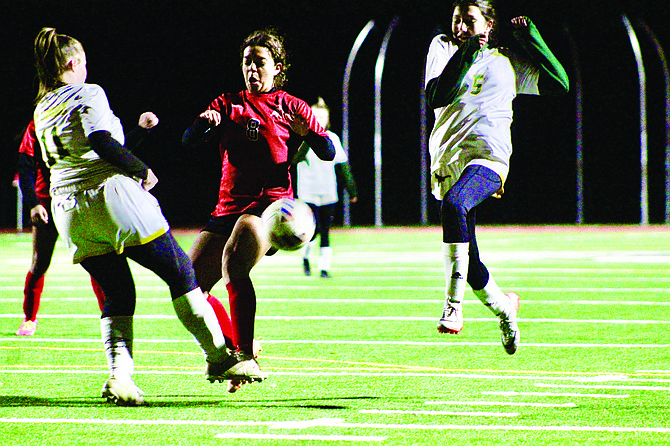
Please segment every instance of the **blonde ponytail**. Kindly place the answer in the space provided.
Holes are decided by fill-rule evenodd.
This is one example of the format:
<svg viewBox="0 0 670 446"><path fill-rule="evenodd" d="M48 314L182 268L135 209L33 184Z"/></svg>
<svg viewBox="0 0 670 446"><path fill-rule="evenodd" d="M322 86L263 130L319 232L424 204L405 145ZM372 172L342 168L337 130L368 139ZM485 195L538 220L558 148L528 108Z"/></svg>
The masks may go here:
<svg viewBox="0 0 670 446"><path fill-rule="evenodd" d="M61 78L62 74L66 71L68 62L72 59L83 53L83 48L80 42L73 38L62 34L57 34L55 28L44 27L38 34L35 39L34 46L34 55L39 87L37 96L35 102L39 102L46 94L62 85Z"/></svg>

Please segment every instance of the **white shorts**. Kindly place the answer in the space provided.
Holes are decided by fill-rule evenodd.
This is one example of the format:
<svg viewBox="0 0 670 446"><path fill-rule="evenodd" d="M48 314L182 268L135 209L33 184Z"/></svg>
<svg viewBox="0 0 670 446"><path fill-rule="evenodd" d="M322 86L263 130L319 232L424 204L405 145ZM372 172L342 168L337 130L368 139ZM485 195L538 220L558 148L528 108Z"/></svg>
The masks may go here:
<svg viewBox="0 0 670 446"><path fill-rule="evenodd" d="M158 201L153 195L143 189L139 182L129 177L119 174L106 179L99 187L60 195L54 195L52 201L52 212L57 229L66 244L74 263L80 263L84 258L115 252L120 255L126 246L135 246L148 243L167 232L169 226L161 211Z"/></svg>

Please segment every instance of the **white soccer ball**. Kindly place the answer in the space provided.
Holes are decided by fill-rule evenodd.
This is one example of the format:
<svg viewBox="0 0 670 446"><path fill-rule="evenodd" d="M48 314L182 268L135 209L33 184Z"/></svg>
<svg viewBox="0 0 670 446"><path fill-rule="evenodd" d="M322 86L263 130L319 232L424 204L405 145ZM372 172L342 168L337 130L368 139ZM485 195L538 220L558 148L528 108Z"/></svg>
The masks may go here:
<svg viewBox="0 0 670 446"><path fill-rule="evenodd" d="M280 250L295 251L299 249L311 240L314 234L316 225L315 218L312 211L308 205L303 201L284 198L273 202L262 214L262 222L269 235L270 242L273 247Z"/></svg>

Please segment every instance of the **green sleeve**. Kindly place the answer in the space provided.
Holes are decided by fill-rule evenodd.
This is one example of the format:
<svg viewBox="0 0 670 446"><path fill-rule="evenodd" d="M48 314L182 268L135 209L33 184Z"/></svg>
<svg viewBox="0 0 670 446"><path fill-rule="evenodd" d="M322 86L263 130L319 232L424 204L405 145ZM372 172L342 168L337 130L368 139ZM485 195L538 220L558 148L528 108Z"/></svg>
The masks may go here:
<svg viewBox="0 0 670 446"><path fill-rule="evenodd" d="M342 181L343 186L348 192L350 197L357 197L357 190L355 182L348 162L340 163L335 165L336 173L339 181Z"/></svg>
<svg viewBox="0 0 670 446"><path fill-rule="evenodd" d="M456 97L467 72L472 65L479 49L479 36L472 36L468 41L461 45L457 51L449 60L439 77L430 80L426 86L426 96L428 105L433 109L444 107L452 103Z"/></svg>
<svg viewBox="0 0 670 446"><path fill-rule="evenodd" d="M566 72L563 67L547 46L534 24L528 19L528 27L513 30L513 35L523 50L540 71L539 88L540 94L566 94L569 90L569 80Z"/></svg>

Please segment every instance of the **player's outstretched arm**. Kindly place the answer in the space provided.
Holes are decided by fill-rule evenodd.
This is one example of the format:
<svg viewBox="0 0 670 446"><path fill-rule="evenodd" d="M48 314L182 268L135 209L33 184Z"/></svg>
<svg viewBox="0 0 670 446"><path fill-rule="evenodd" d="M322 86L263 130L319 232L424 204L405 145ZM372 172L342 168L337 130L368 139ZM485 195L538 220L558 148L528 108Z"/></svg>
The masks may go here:
<svg viewBox="0 0 670 446"><path fill-rule="evenodd" d="M151 132L154 127L158 125L159 121L158 117L152 112L145 112L140 117L138 121L138 125L127 134L125 146L130 150L134 150L140 146L144 142Z"/></svg>
<svg viewBox="0 0 670 446"><path fill-rule="evenodd" d="M527 55L540 71L540 77L538 86L540 94L566 94L569 90L569 80L564 68L553 54L544 41L536 27L528 17L520 16L512 19L513 35Z"/></svg>
<svg viewBox="0 0 670 446"><path fill-rule="evenodd" d="M200 114L198 118L184 133L182 137L182 145L187 148L194 148L206 141L212 129L220 125L222 119L220 113L215 110L207 110Z"/></svg>

